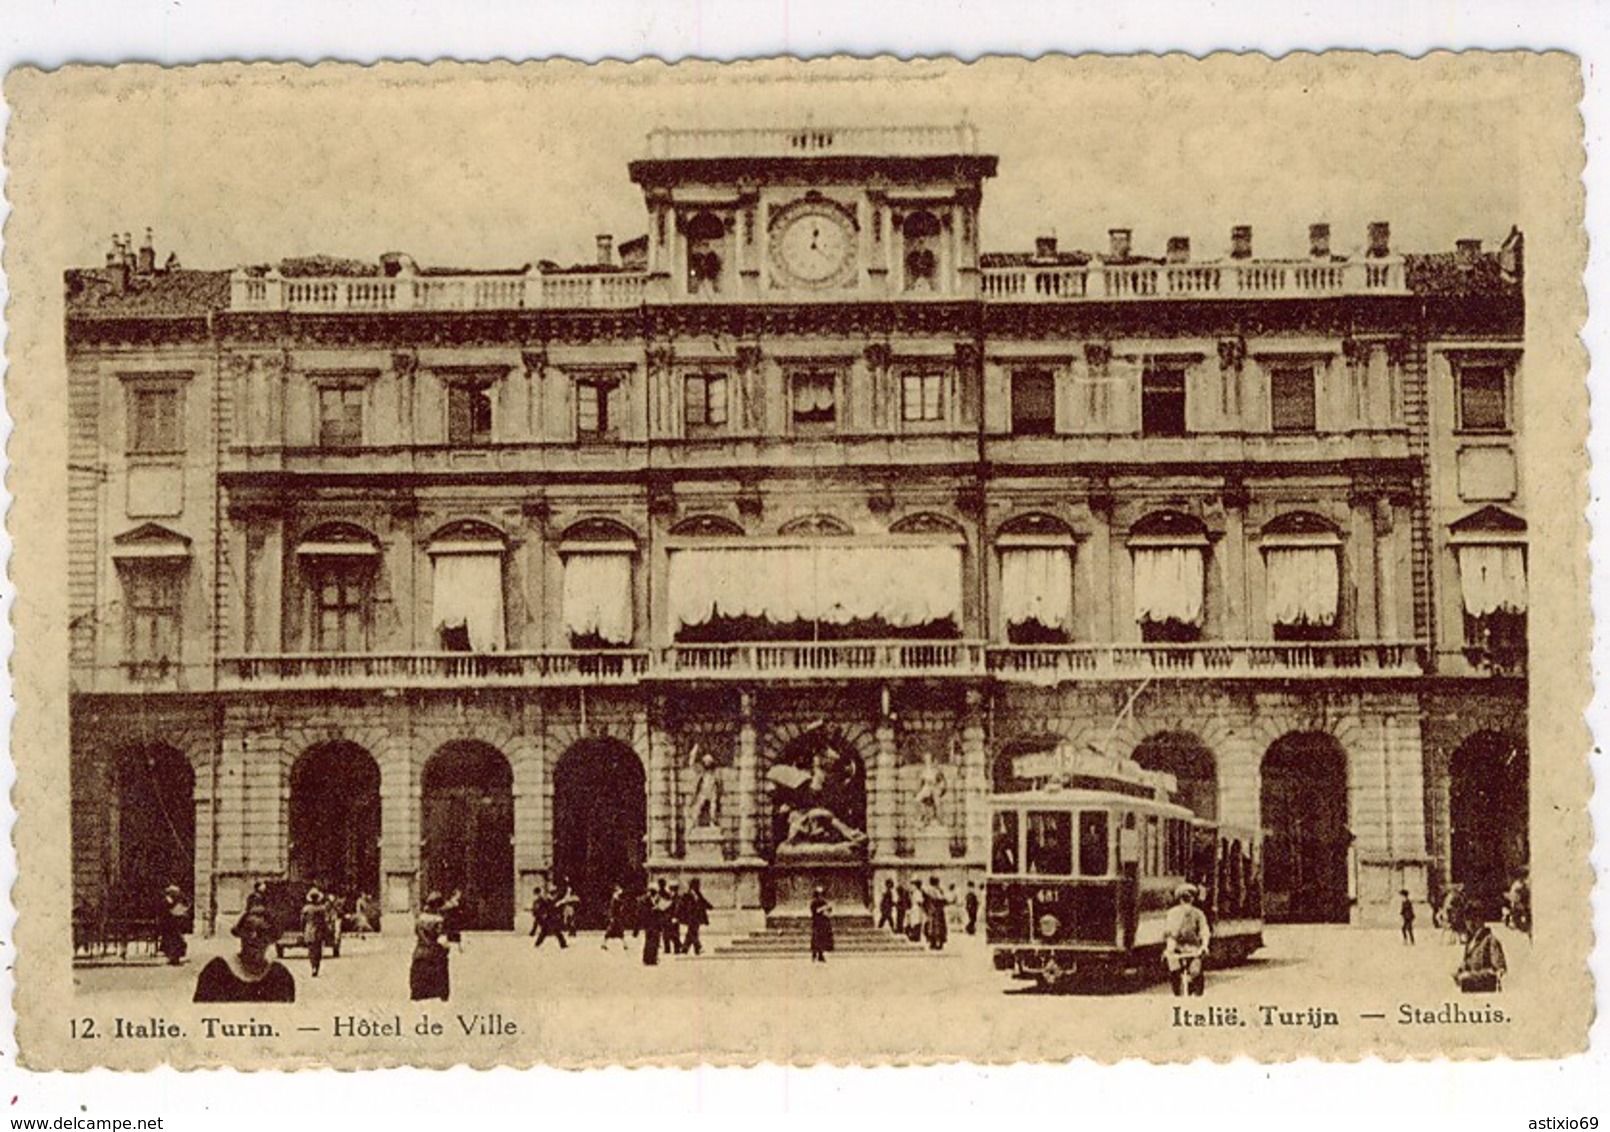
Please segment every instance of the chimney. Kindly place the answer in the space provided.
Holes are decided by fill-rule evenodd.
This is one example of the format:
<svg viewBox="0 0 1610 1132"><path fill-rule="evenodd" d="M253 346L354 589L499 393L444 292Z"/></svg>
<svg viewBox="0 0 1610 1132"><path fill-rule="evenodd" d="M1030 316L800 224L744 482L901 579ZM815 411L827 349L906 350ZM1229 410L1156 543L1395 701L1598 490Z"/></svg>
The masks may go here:
<svg viewBox="0 0 1610 1132"><path fill-rule="evenodd" d="M1321 222L1310 224L1309 230L1310 256L1315 259L1329 259L1331 254L1330 240L1331 236L1330 224Z"/></svg>
<svg viewBox="0 0 1610 1132"><path fill-rule="evenodd" d="M1054 259L1057 253L1058 239L1055 234L1038 235L1035 240L1035 259Z"/></svg>
<svg viewBox="0 0 1610 1132"><path fill-rule="evenodd" d="M1367 256L1371 258L1382 258L1390 255L1390 224L1382 220L1368 223L1368 235Z"/></svg>
<svg viewBox="0 0 1610 1132"><path fill-rule="evenodd" d="M1132 230L1127 228L1114 228L1109 230L1109 254L1111 259L1121 261L1129 259L1131 254Z"/></svg>
<svg viewBox="0 0 1610 1132"><path fill-rule="evenodd" d="M107 257L107 271L114 293L122 293L127 291L129 282L130 268L129 258L124 240L114 233L111 249Z"/></svg>
<svg viewBox="0 0 1610 1132"><path fill-rule="evenodd" d="M1231 228L1231 258L1236 259L1250 259L1253 253L1252 246L1252 228L1248 225L1238 225Z"/></svg>
<svg viewBox="0 0 1610 1132"><path fill-rule="evenodd" d="M155 263L154 234L152 228L146 227L144 242L138 252L137 271L143 275L154 274Z"/></svg>
<svg viewBox="0 0 1610 1132"><path fill-rule="evenodd" d="M181 265L179 257L176 250L171 251L164 264L163 271L170 272L180 269Z"/></svg>
<svg viewBox="0 0 1610 1132"><path fill-rule="evenodd" d="M121 265L121 246L118 234L114 232L111 236L111 241L105 257L105 266L109 269Z"/></svg>
<svg viewBox="0 0 1610 1132"><path fill-rule="evenodd" d="M1473 264L1480 257L1482 250L1482 240L1474 238L1463 238L1456 241L1456 252L1459 262L1463 265Z"/></svg>
<svg viewBox="0 0 1610 1132"><path fill-rule="evenodd" d="M598 266L613 266L613 239L611 234L599 234L595 237L596 241L597 261Z"/></svg>
<svg viewBox="0 0 1610 1132"><path fill-rule="evenodd" d="M1190 258L1190 238L1185 236L1173 236L1168 239L1167 243L1166 262L1173 264L1179 264L1188 262Z"/></svg>

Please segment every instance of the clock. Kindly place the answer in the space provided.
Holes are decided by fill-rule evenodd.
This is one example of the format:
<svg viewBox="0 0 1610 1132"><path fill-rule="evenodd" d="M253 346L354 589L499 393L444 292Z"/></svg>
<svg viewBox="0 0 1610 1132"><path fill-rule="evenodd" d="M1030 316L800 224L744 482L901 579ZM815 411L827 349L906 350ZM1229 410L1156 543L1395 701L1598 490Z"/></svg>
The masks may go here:
<svg viewBox="0 0 1610 1132"><path fill-rule="evenodd" d="M835 205L823 201L803 203L785 214L775 231L772 243L773 262L782 283L793 286L819 288L847 284L853 274L856 256L856 234L850 219Z"/></svg>

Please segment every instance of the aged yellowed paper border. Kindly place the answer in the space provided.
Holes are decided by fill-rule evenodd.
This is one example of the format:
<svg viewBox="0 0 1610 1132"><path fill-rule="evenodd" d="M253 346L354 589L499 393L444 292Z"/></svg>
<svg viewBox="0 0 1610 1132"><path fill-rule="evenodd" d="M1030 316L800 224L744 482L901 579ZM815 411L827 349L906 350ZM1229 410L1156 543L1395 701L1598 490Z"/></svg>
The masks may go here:
<svg viewBox="0 0 1610 1132"><path fill-rule="evenodd" d="M1587 426L1582 352L1575 342L1582 319L1581 129L1574 102L1579 94L1575 61L1563 56L1438 56L1416 61L1347 54L1294 58L1275 63L1260 58L991 60L969 67L943 63L857 63L849 60L721 66L641 64L590 68L554 63L539 68L387 67L374 70L321 66L313 69L223 66L168 73L154 68L78 69L44 75L20 71L8 80L7 97L14 107L7 157L14 210L7 229L7 265L13 295L9 402L17 429L12 440L13 490L17 495L11 522L16 541L15 578L20 589L15 615L18 643L14 664L18 709L14 748L19 772L17 791L20 919L17 1009L24 1061L38 1066L457 1064L611 1064L835 1060L868 1063L950 1060L997 1061L1091 1056L1100 1059L1140 1055L1156 1060L1247 1055L1272 1059L1311 1056L1354 1058L1368 1054L1387 1056L1558 1055L1582 1047L1592 1000L1585 965L1589 934L1587 865L1588 827L1584 811L1588 779L1583 757L1588 747L1580 716L1588 695L1583 443ZM1399 953L1348 957L1360 939L1379 942L1380 935L1357 934L1332 947L1330 957L1287 952L1286 963L1309 964L1276 997L1259 991L1258 973L1237 980L1211 975L1215 988L1200 1011L1205 1025L1181 1025L1179 1003L1154 994L1029 996L1007 994L1008 981L979 976L991 961L986 949L964 951L960 940L941 968L918 970L927 958L904 956L888 960L836 955L826 970L788 959L679 960L656 987L636 967L624 968L619 978L584 975L579 961L568 970L539 952L540 965L521 972L523 933L514 939L471 933L464 951L450 956L460 976L479 961L509 966L507 983L498 978L455 1000L428 1008L406 1000L407 948L391 938L359 942L345 959L331 959L328 976L337 985L319 1000L304 1000L293 1008L206 1008L174 993L207 958L228 950L229 928L245 902L238 882L286 870L287 828L255 824L258 810L232 828L215 826L212 846L222 860L230 851L241 855L230 890L227 862L214 869L206 908L217 935L193 938L194 958L182 983L149 977L149 967L73 966L74 952L85 942L82 916L75 940L75 911L86 890L84 860L117 839L94 822L74 813L73 794L86 788L70 780L75 737L69 731L69 692L86 673L69 661L69 644L86 624L110 626L100 633L114 651L129 615L119 603L136 604L132 597L93 601L88 610L71 608L62 579L71 577L76 563L113 588L137 560L212 558L212 577L221 592L227 576L223 556L242 550L250 566L251 536L242 533L239 545L223 529L275 518L260 498L242 502L233 514L220 503L207 521L216 522L219 533L202 537L162 521L175 512L161 497L162 460L133 460L141 475L111 469L126 457L170 455L160 445L152 453L108 430L102 445L88 448L88 471L68 445L70 399L61 392L72 385L72 367L62 352L69 303L64 302L64 271L95 267L101 241L87 239L79 221L82 213L94 212L128 169L115 159L119 149L157 150L196 130L220 138L217 158L224 162L231 125L268 111L277 117L261 134L274 144L228 155L257 164L255 182L270 187L260 195L239 195L213 201L176 197L168 201L176 219L192 208L209 213L218 247L242 246L238 235L264 218L298 207L298 195L333 180L380 212L391 196L440 187L398 175L408 165L373 159L359 167L344 164L340 148L319 145L338 135L327 119L376 103L406 107L451 102L459 119L503 123L514 91L530 108L530 118L501 133L489 130L488 144L507 145L496 176L555 192L553 171L586 147L589 107L630 103L646 127L681 127L684 132L667 140L667 167L676 147L697 159L721 157L720 145L758 145L750 135L721 135L720 130L743 126L780 131L785 145L828 145L833 132L847 125L878 126L886 117L904 123L965 122L959 130L981 130L980 153L991 154L998 144L988 126L1012 121L1011 106L1066 103L1070 112L1118 122L1104 138L1111 148L1099 153L1109 167L1104 175L1084 153L1058 149L1056 135L1047 135L1028 169L1010 174L1005 168L990 187L1031 195L1033 180L1114 176L1139 180L1167 168L1167 176L1190 176L1193 161L1257 164L1274 140L1257 129L1259 112L1288 99L1314 98L1329 107L1355 107L1363 115L1395 99L1423 104L1432 124L1447 123L1447 145L1466 160L1448 160L1435 131L1414 135L1418 148L1384 137L1378 144L1401 147L1393 153L1401 183L1392 187L1395 199L1405 199L1404 185L1418 185L1434 203L1438 199L1437 175L1473 176L1468 154L1482 139L1465 116L1471 106L1508 128L1489 135L1494 180L1512 182L1514 216L1459 216L1485 232L1512 224L1525 236L1524 394L1506 370L1512 432L1518 436L1531 579L1529 689L1530 861L1537 929L1513 964L1515 976L1500 999L1472 999L1453 992L1448 972L1436 966L1437 983L1405 992L1401 975L1381 976ZM966 722L966 712L981 707L963 697L955 725L943 720L928 729L942 735L948 726L958 727L954 747L940 741L931 752L916 739L909 750L874 733L860 739L878 751L880 743L894 743L888 767L877 766L875 754L867 775L883 775L879 789L904 801L872 802L851 824L890 853L877 880L898 875L903 881L928 871L925 863L943 859L946 879L982 881L982 874L965 872L979 834L968 830L987 810L981 783L961 752L983 726ZM759 192L742 170L724 173L737 187L736 201L674 181L654 185L674 205L662 214L691 219L734 206L735 227L711 229L704 250L678 245L670 234L660 238L673 255L682 246L683 260L658 265L670 288L707 282L725 261L762 279L791 281L797 291L828 285L871 286L873 274L852 256L875 254L853 241L873 238L863 219L873 213L846 214L843 200L823 204L801 194L798 200L772 199L768 222L777 224L777 240L766 253L744 261L743 195ZM511 338L489 348L484 341L453 356L450 343L414 339L411 330L381 330L363 358L301 343L292 351L291 368L332 378L323 388L346 389L356 384L354 374L376 371L452 370L473 385L489 366L523 370L528 380L617 378L582 353L553 338L542 350L510 350ZM989 276L992 268L984 259L969 263L966 195L953 188L948 198L929 185L869 183L868 205L933 217L936 202L954 210L930 237L924 221L886 231L907 240L936 240L928 260L910 257L929 250L925 245L886 261L909 284L965 278L964 268ZM757 342L764 354L770 335L793 343L770 353L785 377L787 366L820 372L825 360L853 354L850 372L901 370L916 379L916 417L898 415L903 424L923 424L923 373L932 364L933 350L899 341L886 353L867 347L867 328L825 330L802 315L802 323L772 328ZM126 706L105 709L112 723L139 718L120 714L142 691L149 694L151 718L159 718L175 700L198 695L224 715L232 704L250 717L235 737L246 744L242 768L254 759L290 759L319 742L356 741L325 717L301 724L300 747L290 751L288 739L271 753L253 750L249 741L284 725L277 708L246 709L276 699L253 688L233 698L224 691L98 683L105 673L93 674L96 702L113 701ZM657 862L668 875L728 870L736 878L749 866L719 849L701 865L696 844L680 823L686 806L698 807L697 760L682 761L690 752L677 749L677 770L648 756L650 822L670 822L677 830L662 844L650 845L651 871ZM99 349L76 355L78 361L92 357L110 389L151 389L161 394L170 375L180 370L239 378L236 390L248 390L259 371L251 360L232 370L233 359L188 356L180 364L144 350L138 324L154 312L131 312L120 334L99 338ZM1063 330L1064 343L1040 346L1022 357L1078 374L1093 386L1094 368L1172 352L1158 329ZM869 680L833 674L834 707L873 720L865 730L876 732L880 711L887 721L900 717L889 705L914 678L897 661L876 660ZM1192 149L1192 134L1183 133L1143 161L1131 155L1143 146L1125 146L1122 139L1150 143L1143 114L1146 104L1179 100L1204 123L1246 116L1247 129L1207 131L1218 141L1215 149ZM1426 860L1373 861L1365 847L1350 852L1347 917L1361 921L1359 933L1379 932L1378 918L1361 909L1371 896L1379 913L1379 868L1394 868L1425 897ZM860 490L848 505L873 526L891 511L942 512L971 506L964 491L936 504L919 477ZM1129 249L1115 234L1104 259L1069 264L1065 277L1027 264L994 261L996 286L1009 287L1008 277L1032 280L1029 286L1055 287L1077 274L1088 287L1092 261L1113 286L1137 276ZM111 487L90 505L103 525L104 549L115 562L86 562L68 544L73 529L72 499L97 498L97 489L74 495L67 485L87 474L95 483L114 483L122 500L112 501ZM264 325L293 310L297 286L325 286L248 275L230 280L229 311L264 311ZM1295 179L1283 186L1278 169L1268 172L1276 194L1334 191L1312 207L1349 218L1374 202L1352 198L1366 189L1348 183L1344 149L1339 155L1333 181ZM551 878L553 864L522 841L520 800L548 787L521 779L511 788L521 906L532 880ZM250 466L258 413L248 400L238 401L229 420L221 410L202 426L222 431L238 428L246 463L232 469L231 492L257 470ZM1347 506L1401 511L1408 524L1418 505L1411 499L1395 501L1393 484L1373 484L1342 489ZM281 564L298 556L363 555L359 546L328 525L323 537L280 548ZM1512 356L1517 343L1467 335L1448 348L1474 367ZM941 834L937 848L923 841L937 823L940 795L931 776L924 796L924 768L951 767L943 804L957 808L958 828ZM1241 361L1232 347L1227 353L1219 343L1250 339L1249 354L1271 345L1257 333L1189 335L1226 370ZM587 740L592 727L611 741L635 743L629 711L622 722L609 716L609 692L599 692L605 720L574 725L572 740ZM756 506L768 516L786 515L786 492L741 487L731 502L742 519ZM406 921L423 898L423 878L373 895L384 904L383 914ZM713 345L703 353L689 342L672 342L672 356L742 367L744 342ZM1397 367L1387 342L1326 346L1339 359L1327 372L1341 372L1357 355L1365 372L1377 345L1383 362ZM485 536L479 528L462 528L421 554L428 561L473 550ZM1128 717L1145 718L1148 704L1109 710L1099 724L1064 722L1061 730L1100 737L1111 719L1115 733ZM1307 730L1324 730L1339 688L1319 682L1295 697L1322 719ZM660 488L646 479L645 512L664 519L663 506L688 507L689 484L672 482L669 505L655 501ZM503 726L512 730L504 744L511 755L518 748L520 735L549 727L545 717L533 725L531 710L522 707ZM545 530L550 508L564 503L516 504L509 523ZM420 782L398 789L384 781L380 788L383 823L396 816L386 807L411 806ZM1099 503L1086 516L1129 507L1121 481L1109 501L1087 476L1083 490ZM439 217L448 239L474 237L470 229L497 222L463 215ZM778 734L799 741L814 722L809 717L788 721L782 703L771 709ZM113 107L138 107L148 115L137 135L108 135L120 120ZM990 354L990 341L976 361L983 381L1003 380L1013 364ZM568 195L542 200L540 207L585 209L591 185L568 185ZM249 785L233 796L221 785L207 796L214 807L258 805ZM314 305L380 301L354 297L348 283L338 292L305 291ZM908 546L902 540L934 535L934 528L916 524L900 530L884 518L884 529L897 537L883 548ZM104 268L108 281L120 271L156 276L157 263L144 263L131 245L128 264ZM459 685L457 710L463 717L486 711L473 685ZM351 710L355 716L373 706L351 688L331 697L339 712ZM539 238L522 234L510 259L515 263L542 255ZM821 395L793 392L794 413L820 413L826 407ZM1355 765L1346 786L1349 802L1366 801L1369 788ZM1480 457L1450 475L1492 478L1490 458ZM1306 123L1309 144L1324 147L1326 112ZM387 884L403 876L386 855L397 853L397 845L383 843L381 867ZM1410 600L1376 590L1372 601L1378 627L1390 602ZM263 811L291 820L286 812L291 785L269 786L270 795L285 791L278 805ZM969 354L952 350L943 363L960 376L971 363ZM280 845L282 860L262 859L241 844ZM1301 362L1313 349L1301 344L1275 350L1287 362ZM222 648L240 631L244 609L229 628L219 625L217 639ZM372 751L388 742L383 722L362 741ZM556 548L555 557L603 553L600 546ZM1221 490L1218 505L1243 511L1234 487ZM637 349L649 369L675 361L655 362L656 342ZM444 286L475 289L474 276L442 277ZM406 526L414 521L408 508L391 507L390 520ZM1428 1023L1402 1021L1403 1006L1433 1016ZM725 804L742 809L751 804L741 784ZM152 673L132 673L127 659L110 662L129 679L147 679ZM700 111L718 123L709 137L697 133ZM1152 228L1170 217L1127 217L1127 223ZM1441 703L1466 686L1448 679L1440 689ZM1466 500L1501 497L1490 486L1460 496ZM1209 721L1173 721L1173 730L1207 729ZM736 911L748 909L736 879L730 893ZM846 242L837 252L819 245L838 231ZM1145 678L1130 680L1121 699L1152 684ZM613 275L594 274L586 286L598 292ZM424 694L404 676L397 677L403 695ZM1409 772L1408 793L1425 788L1418 772ZM101 412L109 430L120 409L110 404ZM745 812L762 826L770 815L756 807ZM196 267L229 269L231 261L194 262ZM1215 458L1209 450L1186 451L1187 460ZM1436 936L1423 907L1421 929L1426 937ZM416 148L430 140L416 134L400 140ZM294 659L280 662L281 679L296 668ZM1345 288L1348 268L1336 267L1337 286ZM654 710L680 691L673 681ZM1389 763L1382 774L1404 774L1404 764ZM818 293L801 310L823 310ZM889 132L896 146L910 143L897 129ZM1258 484L1242 485L1254 506ZM1220 541L1226 536L1221 522L1208 533ZM340 316L326 306L319 313L339 324ZM296 256L304 249L281 248L274 255ZM793 827L775 835L785 843L797 832ZM845 403L843 413L876 411ZM341 983L348 969L368 972ZM1229 264L1214 271L1236 270L1234 246ZM920 699L909 711L913 717L927 706ZM226 726L214 734L221 745L229 733ZM101 654L91 652L91 669L101 664ZM1046 536L1042 529L1007 534ZM306 969L297 965L298 982L305 985ZM793 424L819 423L796 414ZM1222 209L1236 211L1240 202L1223 202ZM95 109L104 108L98 136ZM822 696L822 685L800 694ZM717 259L693 260L694 250ZM507 310L491 298L486 309ZM200 891L183 894L199 905ZM184 130L174 124L174 114L184 117ZM1452 546L1437 544L1451 561ZM226 670L222 655L212 672ZM1426 811L1435 811L1436 801L1427 798ZM220 174L220 185L239 184ZM316 230L303 230L304 237L319 238ZM1460 270L1456 252L1448 267ZM1212 260L1200 247L1196 259ZM571 274L578 281L590 278L583 272Z"/></svg>

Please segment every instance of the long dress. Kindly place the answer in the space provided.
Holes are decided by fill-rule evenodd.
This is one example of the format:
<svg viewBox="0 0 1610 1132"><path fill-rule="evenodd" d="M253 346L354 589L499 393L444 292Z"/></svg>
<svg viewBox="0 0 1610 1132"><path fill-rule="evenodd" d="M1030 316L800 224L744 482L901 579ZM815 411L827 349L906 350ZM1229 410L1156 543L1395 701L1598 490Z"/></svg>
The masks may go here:
<svg viewBox="0 0 1610 1132"><path fill-rule="evenodd" d="M255 979L244 979L236 975L227 959L221 956L213 959L203 968L198 977L193 998L195 1003L218 1003L241 1002L256 1003L295 1002L295 978L282 963L271 960L262 977Z"/></svg>
<svg viewBox="0 0 1610 1132"><path fill-rule="evenodd" d="M834 936L829 904L825 898L818 896L813 898L810 905L811 923L811 945L813 957L825 957L825 953L834 949Z"/></svg>
<svg viewBox="0 0 1610 1132"><path fill-rule="evenodd" d="M410 998L415 1001L433 999L448 1000L450 991L449 976L449 952L443 940L445 929L443 917L435 912L424 912L416 919L416 941L410 969Z"/></svg>
<svg viewBox="0 0 1610 1132"><path fill-rule="evenodd" d="M929 947L935 950L942 949L948 940L948 929L946 908L947 902L944 892L936 885L928 890L926 916Z"/></svg>

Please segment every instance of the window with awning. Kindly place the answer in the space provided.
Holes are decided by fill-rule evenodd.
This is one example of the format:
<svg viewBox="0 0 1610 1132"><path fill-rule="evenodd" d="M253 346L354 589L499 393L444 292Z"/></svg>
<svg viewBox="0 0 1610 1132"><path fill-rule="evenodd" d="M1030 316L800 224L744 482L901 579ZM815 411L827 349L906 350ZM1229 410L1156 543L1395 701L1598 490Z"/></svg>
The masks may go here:
<svg viewBox="0 0 1610 1132"><path fill-rule="evenodd" d="M562 599L564 625L572 641L599 641L606 645L621 646L630 644L633 636L633 554L627 548L601 547L582 551L564 552Z"/></svg>
<svg viewBox="0 0 1610 1132"><path fill-rule="evenodd" d="M1203 621L1205 576L1204 549L1200 544L1166 544L1133 545L1135 616L1139 623L1159 625L1170 622L1183 626L1200 627Z"/></svg>
<svg viewBox="0 0 1610 1132"><path fill-rule="evenodd" d="M899 630L948 620L961 623L961 546L949 545L820 546L799 545L764 547L703 547L674 549L670 555L668 585L670 609L675 631L722 619L758 618L779 625L806 621L838 626L865 621L880 621Z"/></svg>
<svg viewBox="0 0 1610 1132"><path fill-rule="evenodd" d="M1032 624L1067 634L1072 632L1073 593L1072 550L1068 545L1021 545L1000 547L1002 616L1009 629Z"/></svg>
<svg viewBox="0 0 1610 1132"><path fill-rule="evenodd" d="M1332 541L1307 544L1265 544L1263 548L1266 579L1265 603L1269 621L1276 626L1330 627L1336 623L1340 593L1339 552L1337 545Z"/></svg>
<svg viewBox="0 0 1610 1132"><path fill-rule="evenodd" d="M429 549L433 564L433 622L444 648L474 652L499 651L505 647L504 600L502 575L504 546L494 541L435 542Z"/></svg>
<svg viewBox="0 0 1610 1132"><path fill-rule="evenodd" d="M1527 586L1524 547L1518 543L1472 544L1457 546L1461 593L1465 611L1469 616L1480 618L1496 613L1521 614L1527 612Z"/></svg>

